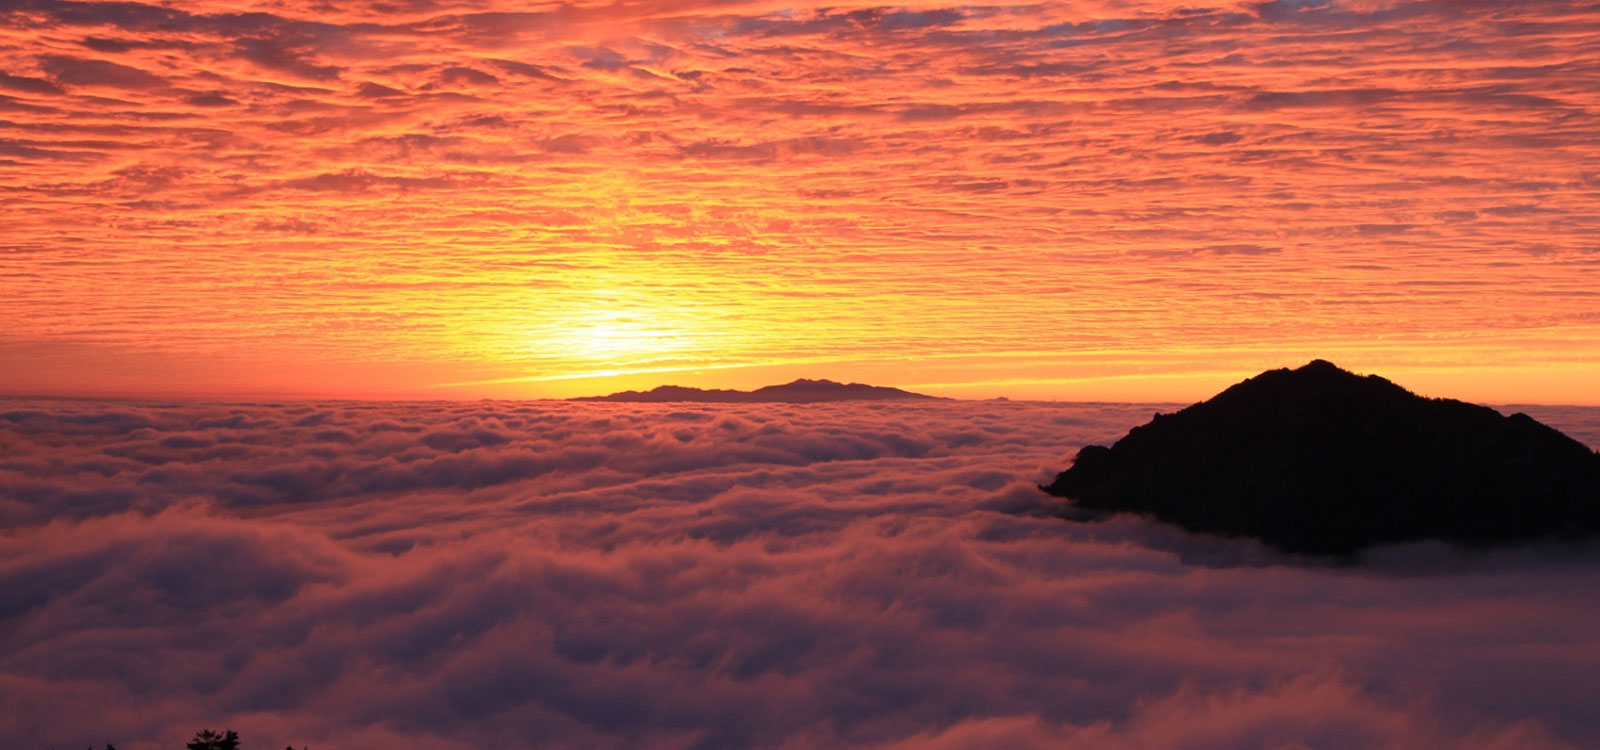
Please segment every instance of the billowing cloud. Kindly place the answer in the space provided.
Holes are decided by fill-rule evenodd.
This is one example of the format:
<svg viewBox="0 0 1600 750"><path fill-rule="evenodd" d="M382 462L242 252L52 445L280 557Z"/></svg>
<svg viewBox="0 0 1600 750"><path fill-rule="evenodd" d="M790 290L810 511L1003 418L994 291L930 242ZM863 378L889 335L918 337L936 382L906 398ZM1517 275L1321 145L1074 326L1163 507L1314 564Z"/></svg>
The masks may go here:
<svg viewBox="0 0 1600 750"><path fill-rule="evenodd" d="M4 741L23 748L114 743L130 750L176 747L199 726L234 727L251 747L819 747L907 748L1058 747L1580 748L1600 740L1588 689L1600 660L1595 550L1532 548L1470 554L1428 544L1379 550L1356 568L1285 558L1249 542L1198 538L1133 517L1086 525L1062 520L1035 486L1082 444L1114 439L1156 406L967 402L806 405L573 404L568 402L183 404L9 400L0 405L0 700L12 708ZM1600 444L1598 410L1569 408L1537 415Z"/></svg>

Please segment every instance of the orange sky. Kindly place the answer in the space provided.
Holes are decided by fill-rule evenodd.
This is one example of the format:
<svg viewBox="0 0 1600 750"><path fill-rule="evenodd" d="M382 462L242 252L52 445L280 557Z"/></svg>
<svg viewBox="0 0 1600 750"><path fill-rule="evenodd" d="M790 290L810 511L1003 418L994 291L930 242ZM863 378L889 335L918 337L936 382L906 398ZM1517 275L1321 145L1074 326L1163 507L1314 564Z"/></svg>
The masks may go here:
<svg viewBox="0 0 1600 750"><path fill-rule="evenodd" d="M229 2L153 4L15 0L0 11L0 393L390 396L445 398L565 396L668 383L745 387L806 376L875 382L961 396L1192 401L1255 371L1324 357L1428 393L1495 402L1600 403L1600 9L1573 2L1119 2L881 6L643 0L603 4Z"/></svg>

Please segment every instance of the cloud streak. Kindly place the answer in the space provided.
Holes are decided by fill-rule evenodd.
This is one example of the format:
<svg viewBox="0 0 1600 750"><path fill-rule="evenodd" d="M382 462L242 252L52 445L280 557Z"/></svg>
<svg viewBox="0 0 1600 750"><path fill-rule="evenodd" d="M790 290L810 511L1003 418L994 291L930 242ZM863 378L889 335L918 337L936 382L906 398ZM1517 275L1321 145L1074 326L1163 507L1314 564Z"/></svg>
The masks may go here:
<svg viewBox="0 0 1600 750"><path fill-rule="evenodd" d="M1381 326L1398 342L1380 353L1394 362L1574 364L1594 350L1595 193L1594 61L1582 44L1600 22L1593 8L1569 3L1455 4L1398 0L1193 6L1164 2L777 9L758 3L575 3L540 12L491 5L475 13L432 2L348 6L287 2L260 13L207 2L187 6L30 0L0 10L0 169L6 226L52 254L0 255L8 345L52 344L70 364L3 373L11 388L40 389L92 358L112 381L138 374L104 365L122 351L146 352L177 370L191 357L225 358L244 347L270 362L424 362L385 386L624 368L750 365L823 355L843 359L1143 349L1185 363L1186 352L1255 346L1327 355ZM635 325L626 346L586 346L598 296ZM1461 279L1482 283L1482 290L1419 296L1406 283ZM126 170L181 171L183 179L136 186L113 178ZM497 370L481 378L425 374L473 365ZM316 226L316 246L303 233L259 229Z"/></svg>
<svg viewBox="0 0 1600 750"><path fill-rule="evenodd" d="M170 404L8 400L1 410L0 697L18 709L6 743L27 747L111 742L136 750L177 745L200 724L229 724L254 745L463 748L534 743L544 747L1008 747L1168 748L1226 746L1573 748L1600 738L1585 689L1599 661L1593 551L1523 549L1471 556L1426 544L1380 551L1362 568L1339 568L1285 559L1251 543L1195 538L1133 517L1082 525L1048 515L1051 502L1034 488L1082 444L1114 439L1154 407L990 402L732 406L485 402L474 404ZM1595 445L1595 409L1564 409L1544 415Z"/></svg>

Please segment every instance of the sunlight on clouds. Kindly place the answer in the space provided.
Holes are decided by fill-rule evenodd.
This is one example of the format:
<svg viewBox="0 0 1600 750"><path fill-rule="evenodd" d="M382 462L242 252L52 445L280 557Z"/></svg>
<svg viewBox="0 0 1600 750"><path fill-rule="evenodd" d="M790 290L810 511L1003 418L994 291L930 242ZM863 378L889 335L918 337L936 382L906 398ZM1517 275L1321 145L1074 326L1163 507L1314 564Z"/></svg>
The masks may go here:
<svg viewBox="0 0 1600 750"><path fill-rule="evenodd" d="M640 365L682 353L695 347L693 338L685 331L642 310L595 310L575 313L566 319L568 327L564 334L551 341L530 341L530 348L537 350L553 349L569 356L576 361L591 363L595 366Z"/></svg>
<svg viewBox="0 0 1600 750"><path fill-rule="evenodd" d="M1589 133L1600 70L1584 42L1600 31L1596 10L1567 3L1246 3L1206 9L1170 2L795 7L778 4L580 3L556 7L308 4L159 6L26 0L0 9L0 280L1 345L50 349L103 390L154 391L187 362L210 361L223 378L255 378L266 361L287 390L315 389L302 375L316 362L367 363L388 374L342 394L412 391L440 382L540 379L604 369L968 358L998 364L1014 351L1076 362L1097 351L1141 349L1168 372L1253 371L1258 350L1323 355L1385 335L1408 343L1377 364L1418 367L1475 358L1526 373L1501 399L1531 398L1542 370L1593 365L1600 347L1595 301L1600 153ZM1118 373L1091 367L1063 374L900 371L897 383L1096 379ZM0 390L47 391L61 379L46 367L0 366ZM168 376L119 372L121 351L168 362ZM1196 370L1195 350L1218 353L1216 368Z"/></svg>

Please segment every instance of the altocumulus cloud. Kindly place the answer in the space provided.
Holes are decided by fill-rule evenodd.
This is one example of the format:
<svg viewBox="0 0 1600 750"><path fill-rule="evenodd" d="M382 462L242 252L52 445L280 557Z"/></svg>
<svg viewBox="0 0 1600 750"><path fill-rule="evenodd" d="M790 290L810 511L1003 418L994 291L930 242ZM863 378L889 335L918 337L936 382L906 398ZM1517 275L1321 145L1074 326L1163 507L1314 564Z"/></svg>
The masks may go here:
<svg viewBox="0 0 1600 750"><path fill-rule="evenodd" d="M1591 550L1528 549L1472 554L1426 545L1377 551L1363 566L1341 568L1282 557L1247 542L1193 537L1134 517L1084 525L1058 519L1034 487L1083 443L1108 441L1149 416L1151 406L966 402L909 405L327 404L165 404L7 401L0 408L0 697L8 707L5 747L66 747L111 741L130 749L177 747L198 725L230 725L253 747L426 748L538 747L1195 748L1227 747L1564 748L1600 744L1591 680L1600 665L1600 561ZM1539 414L1595 443L1596 409Z"/></svg>

